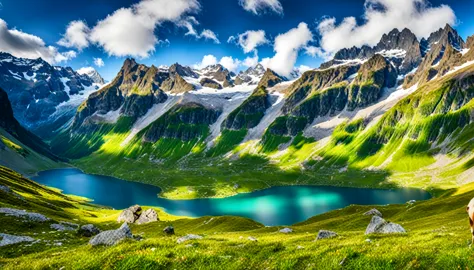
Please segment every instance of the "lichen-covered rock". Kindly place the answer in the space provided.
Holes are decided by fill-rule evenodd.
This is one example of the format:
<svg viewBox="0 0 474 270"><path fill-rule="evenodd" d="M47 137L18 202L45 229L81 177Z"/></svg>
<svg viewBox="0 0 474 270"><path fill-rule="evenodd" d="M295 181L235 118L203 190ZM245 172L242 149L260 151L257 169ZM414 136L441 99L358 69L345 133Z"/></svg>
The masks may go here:
<svg viewBox="0 0 474 270"><path fill-rule="evenodd" d="M21 210L9 208L0 208L0 214L4 214L7 216L12 216L25 219L36 222L45 222L51 220L45 216L41 214L36 213L28 212L24 210Z"/></svg>
<svg viewBox="0 0 474 270"><path fill-rule="evenodd" d="M318 233L316 240L326 239L336 237L338 234L332 231L324 230L320 230Z"/></svg>
<svg viewBox="0 0 474 270"><path fill-rule="evenodd" d="M50 227L52 229L63 232L64 231L72 231L76 230L76 229L70 226L69 226L62 224L51 224Z"/></svg>
<svg viewBox="0 0 474 270"><path fill-rule="evenodd" d="M136 221L136 224L142 224L159 221L157 212L153 209L147 209L147 210L142 212L139 217Z"/></svg>
<svg viewBox="0 0 474 270"><path fill-rule="evenodd" d="M372 209L364 213L363 215L368 216L377 216L382 217L382 213L378 210L374 208L375 209Z"/></svg>
<svg viewBox="0 0 474 270"><path fill-rule="evenodd" d="M279 232L287 234L287 233L291 233L294 231L290 228L283 228L285 229L281 229Z"/></svg>
<svg viewBox="0 0 474 270"><path fill-rule="evenodd" d="M31 242L35 241L35 239L27 236L18 236L1 233L0 234L0 247L4 246L9 245L15 244L23 242Z"/></svg>
<svg viewBox="0 0 474 270"><path fill-rule="evenodd" d="M121 227L119 229L115 230L110 230L102 232L92 238L89 242L90 245L95 246L101 245L105 245L109 246L114 245L125 239L129 239L133 238L133 236L129 227L127 223L123 223Z"/></svg>
<svg viewBox="0 0 474 270"><path fill-rule="evenodd" d="M140 215L141 207L138 205L134 205L122 211L119 216L117 220L118 223L122 223L124 222L129 223L133 223L137 220Z"/></svg>
<svg viewBox="0 0 474 270"><path fill-rule="evenodd" d="M188 235L181 237L177 239L177 243L180 244L190 240L198 240L203 238L203 237L198 235L192 234L188 234Z"/></svg>
<svg viewBox="0 0 474 270"><path fill-rule="evenodd" d="M398 224L388 222L382 218L378 216L373 216L368 226L367 226L365 234L381 233L381 234L402 233L406 233L405 229L400 225Z"/></svg>
<svg viewBox="0 0 474 270"><path fill-rule="evenodd" d="M100 233L101 231L95 225L91 224L87 224L80 227L78 231L78 234L85 237L91 237Z"/></svg>
<svg viewBox="0 0 474 270"><path fill-rule="evenodd" d="M172 226L168 226L164 228L163 231L165 234L169 235L173 235L175 234L174 227Z"/></svg>

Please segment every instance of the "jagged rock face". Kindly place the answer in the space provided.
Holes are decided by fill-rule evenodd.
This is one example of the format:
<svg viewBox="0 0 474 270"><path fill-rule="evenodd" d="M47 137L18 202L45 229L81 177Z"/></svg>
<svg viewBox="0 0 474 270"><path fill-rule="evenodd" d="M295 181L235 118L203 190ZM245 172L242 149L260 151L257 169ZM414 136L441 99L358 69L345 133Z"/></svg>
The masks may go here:
<svg viewBox="0 0 474 270"><path fill-rule="evenodd" d="M90 67L88 68L82 68L76 71L79 73L79 74L88 76L93 82L101 85L105 84L105 81L101 76L94 68Z"/></svg>
<svg viewBox="0 0 474 270"><path fill-rule="evenodd" d="M327 68L333 65L344 63L340 60L369 59L378 53L383 55L391 60L401 74L407 74L420 64L423 56L422 46L415 35L410 30L405 28L401 32L397 29L393 29L389 34L384 34L379 42L375 47L363 46L360 48L354 47L347 49L343 49L335 54L334 60L322 64L320 68Z"/></svg>
<svg viewBox="0 0 474 270"><path fill-rule="evenodd" d="M207 87L217 89L222 89L222 85L221 85L215 81L209 78L204 78L202 79L201 79L200 83L203 87Z"/></svg>
<svg viewBox="0 0 474 270"><path fill-rule="evenodd" d="M436 44L441 44L442 46L446 46L449 44L455 48L455 49L460 50L465 47L465 43L464 41L459 35L456 30L455 30L448 24L443 28L441 28L437 31L431 34L427 40L427 41L430 47Z"/></svg>
<svg viewBox="0 0 474 270"><path fill-rule="evenodd" d="M250 67L246 70L239 73L235 79L234 84L236 85L240 85L246 83L253 84L257 84L257 81L260 81L260 78L262 78L266 70L259 62L254 68Z"/></svg>
<svg viewBox="0 0 474 270"><path fill-rule="evenodd" d="M88 76L78 74L70 68L54 67L49 64L40 58L34 60L30 59L17 58L7 53L0 53L0 87L6 90L12 105L15 116L20 123L29 129L39 133L37 130L45 126L52 125L60 126L72 117L76 108L71 108L67 119L58 119L51 116L58 110L56 109L59 104L70 100L70 95L78 95L84 92L88 88L94 88L93 82ZM56 124L57 120L61 122ZM48 135L41 133L40 135Z"/></svg>
<svg viewBox="0 0 474 270"><path fill-rule="evenodd" d="M136 63L134 59L126 59L121 69L113 81L108 85L99 91L91 95L79 108L73 123L73 130L88 132L91 126L101 123L101 118L95 120L93 116L98 115L102 115L119 110L121 116L130 117L135 120L144 115L156 104L165 102L168 98L165 92L169 92L175 94L183 93L194 90L195 86L185 81L182 76L198 76L188 67L184 67L178 64L174 64L168 70L160 69L154 66L149 67Z"/></svg>
<svg viewBox="0 0 474 270"><path fill-rule="evenodd" d="M271 105L270 98L267 90L263 87L258 87L247 100L244 101L241 106L240 106L230 114L223 123L222 127L227 129L238 130L245 128L246 129L252 128L258 125L260 121L263 117L266 111Z"/></svg>
<svg viewBox="0 0 474 270"><path fill-rule="evenodd" d="M200 76L189 67L185 67L176 63L169 68L169 72L171 75L171 77L173 77L177 74L181 76L182 77L188 77L197 78Z"/></svg>
<svg viewBox="0 0 474 270"><path fill-rule="evenodd" d="M219 64L215 65L212 65L205 68L200 71L202 75L210 78L216 81L221 82L222 82L223 87L230 87L234 86L234 84L232 80L232 77L234 74Z"/></svg>
<svg viewBox="0 0 474 270"><path fill-rule="evenodd" d="M176 105L164 115L154 122L150 126L143 136L143 141L153 143L162 138L170 138L179 139L183 141L188 141L206 136L210 125L216 122L221 112L213 109L207 108L200 104L192 102L190 103L180 104Z"/></svg>
<svg viewBox="0 0 474 270"><path fill-rule="evenodd" d="M474 47L474 35L472 36L470 36L468 37L466 42L465 47L469 49Z"/></svg>
<svg viewBox="0 0 474 270"><path fill-rule="evenodd" d="M346 65L324 70L309 71L304 73L301 78L291 85L288 90L287 90L289 94L285 104L282 110L284 113L288 113L294 108L313 91L315 91L329 87L334 84L339 83L347 79L351 75L357 72L360 66L356 65Z"/></svg>
<svg viewBox="0 0 474 270"><path fill-rule="evenodd" d="M261 87L270 88L284 81L285 79L277 74L273 71L271 69L267 69L264 74L258 85L258 87Z"/></svg>

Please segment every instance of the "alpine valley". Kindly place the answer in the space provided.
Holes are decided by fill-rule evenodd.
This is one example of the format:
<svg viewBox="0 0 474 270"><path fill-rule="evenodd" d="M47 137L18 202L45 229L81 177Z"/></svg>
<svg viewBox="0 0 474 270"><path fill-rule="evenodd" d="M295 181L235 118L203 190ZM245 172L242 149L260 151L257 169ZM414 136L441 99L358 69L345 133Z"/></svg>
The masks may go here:
<svg viewBox="0 0 474 270"><path fill-rule="evenodd" d="M0 224L9 224L0 234L0 265L10 269L30 268L125 269L210 269L436 269L473 268L472 253L467 244L470 235L465 208L474 192L474 35L465 40L449 24L421 40L409 29L395 29L383 35L377 45L342 49L318 68L305 71L296 68L286 77L260 64L235 74L219 64L198 69L177 63L170 66L147 66L128 57L113 80L106 82L95 69L74 70L68 67L53 66L41 59L24 59L0 52L0 208ZM288 227L268 227L247 218L226 216L190 218L172 215L160 209L146 206L138 217L141 208L132 207L122 212L103 206L94 205L86 199L43 186L25 178L42 171L73 166L88 174L108 176L155 186L161 189L159 197L174 200L221 198L280 186L323 186L388 190L406 188L423 189L434 198L424 201L373 207L353 205L316 216ZM111 233L130 239L112 247L95 247L95 242L77 234L46 233L50 228L90 223L102 229L117 229L117 220L129 222ZM2 250L2 243L12 231L33 238L45 238L37 244L25 245L21 249ZM32 221L18 222L14 217L25 217L30 212L47 215L41 224ZM159 214L159 222L140 225L143 219L150 218ZM374 236L367 225L380 220ZM10 212L19 206L29 212ZM172 228L180 238L169 236ZM401 234L384 235L394 231Z"/></svg>

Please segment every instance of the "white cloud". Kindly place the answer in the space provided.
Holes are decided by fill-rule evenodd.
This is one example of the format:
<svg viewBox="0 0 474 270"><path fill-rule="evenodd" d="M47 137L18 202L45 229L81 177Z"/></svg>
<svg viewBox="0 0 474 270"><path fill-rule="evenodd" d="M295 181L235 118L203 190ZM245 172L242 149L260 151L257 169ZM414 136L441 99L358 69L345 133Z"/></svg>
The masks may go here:
<svg viewBox="0 0 474 270"><path fill-rule="evenodd" d="M230 71L235 72L236 72L239 67L241 63L241 61L237 59L234 59L230 56L224 56L226 57L222 57L219 63L224 67Z"/></svg>
<svg viewBox="0 0 474 270"><path fill-rule="evenodd" d="M89 27L87 25L84 21L73 21L67 26L66 33L64 34L62 39L56 43L60 45L69 48L75 47L79 50L86 48L89 44L88 36L90 31Z"/></svg>
<svg viewBox="0 0 474 270"><path fill-rule="evenodd" d="M314 57L318 57L328 60L332 57L331 53L328 53L324 51L319 47L312 46L308 46L304 48L306 54L311 56Z"/></svg>
<svg viewBox="0 0 474 270"><path fill-rule="evenodd" d="M319 23L318 29L321 35L320 44L325 53L333 54L341 49L356 46L368 45L373 46L377 44L383 34L388 32L395 28L399 29L408 28L419 38L427 36L447 23L452 24L456 23L456 17L452 9L446 5L441 5L437 7L430 6L427 0L366 0L365 5L364 22L358 25L355 17L346 17L338 26L335 18L326 18Z"/></svg>
<svg viewBox="0 0 474 270"><path fill-rule="evenodd" d="M208 29L204 29L199 37L200 38L208 39L214 41L214 43L219 44L221 44L220 43L219 39L218 39L216 34L212 31Z"/></svg>
<svg viewBox="0 0 474 270"><path fill-rule="evenodd" d="M103 67L105 64L102 58L93 58L94 62L94 64L98 67Z"/></svg>
<svg viewBox="0 0 474 270"><path fill-rule="evenodd" d="M247 11L251 12L257 15L262 14L260 13L264 12L269 9L270 10L278 14L283 14L283 8L279 0L239 0L239 4Z"/></svg>
<svg viewBox="0 0 474 270"><path fill-rule="evenodd" d="M217 58L213 55L205 55L200 63L195 64L193 68L200 69L204 68L208 66L217 64L218 62Z"/></svg>
<svg viewBox="0 0 474 270"><path fill-rule="evenodd" d="M144 58L149 56L154 50L159 41L154 33L157 26L162 23L168 21L178 24L182 19L185 14L194 13L200 11L200 3L196 0L143 0L129 8L121 8L97 23L97 24L91 31L90 40L95 43L103 47L109 55L122 56L126 56L130 55Z"/></svg>
<svg viewBox="0 0 474 270"><path fill-rule="evenodd" d="M249 57L245 58L243 62L242 63L243 66L250 67L255 67L258 63L259 59L258 55L255 54L253 57Z"/></svg>
<svg viewBox="0 0 474 270"><path fill-rule="evenodd" d="M194 25L198 25L200 23L193 16L189 16L177 23L178 27L182 27L187 29L187 31L185 35L190 35L196 37L197 39L201 39L202 38L214 41L214 43L219 44L220 44L220 42L216 34L212 31L208 29L205 29L199 34L194 27Z"/></svg>
<svg viewBox="0 0 474 270"><path fill-rule="evenodd" d="M260 30L254 31L250 30L240 34L236 37L233 36L229 37L228 42L229 43L235 42L243 49L244 53L248 53L254 51L259 46L268 43L268 41L265 36L265 32L264 30Z"/></svg>
<svg viewBox="0 0 474 270"><path fill-rule="evenodd" d="M234 72L240 67L241 63L241 61L230 56L227 56L223 57L219 60L213 55L205 55L201 61L201 62L194 65L193 67L197 69L201 69L206 67L212 65L220 64L227 69Z"/></svg>
<svg viewBox="0 0 474 270"><path fill-rule="evenodd" d="M39 37L14 29L8 29L8 25L4 20L0 19L0 51L6 52L18 57L34 59L39 57L52 64L58 63L76 57L76 53L73 51L69 51L61 54L55 46L46 46L45 42Z"/></svg>
<svg viewBox="0 0 474 270"><path fill-rule="evenodd" d="M79 69L76 72L82 75L87 74L88 74L95 71L96 70L92 67L83 67Z"/></svg>
<svg viewBox="0 0 474 270"><path fill-rule="evenodd" d="M289 76L293 69L297 59L299 51L307 46L308 42L313 41L313 36L306 23L300 23L297 28L294 28L283 34L278 35L275 40L274 48L275 54L272 58L266 58L262 60L262 65L267 68L271 69L277 73L284 76Z"/></svg>

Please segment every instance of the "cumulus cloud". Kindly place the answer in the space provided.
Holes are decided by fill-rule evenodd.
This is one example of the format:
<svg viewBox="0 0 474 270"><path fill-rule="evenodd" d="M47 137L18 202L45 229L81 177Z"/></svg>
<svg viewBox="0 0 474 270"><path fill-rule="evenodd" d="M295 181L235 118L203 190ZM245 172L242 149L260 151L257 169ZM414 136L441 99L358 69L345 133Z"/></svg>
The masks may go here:
<svg viewBox="0 0 474 270"><path fill-rule="evenodd" d="M79 50L86 48L89 44L88 36L90 31L89 27L87 25L84 21L73 21L68 25L65 33L63 36L63 38L58 41L57 44L68 48L72 48L73 47Z"/></svg>
<svg viewBox="0 0 474 270"><path fill-rule="evenodd" d="M205 55L201 61L201 62L194 65L194 68L199 69L200 69L204 68L208 66L217 64L218 62L217 58L213 55Z"/></svg>
<svg viewBox="0 0 474 270"><path fill-rule="evenodd" d="M220 64L227 69L234 72L240 67L241 63L241 61L230 56L227 56L223 57L219 60L213 55L205 55L201 61L201 62L194 65L193 67L197 69L201 69L206 67L212 65Z"/></svg>
<svg viewBox="0 0 474 270"><path fill-rule="evenodd" d="M83 67L75 71L78 73L82 75L87 74L88 74L95 71L96 70L92 67Z"/></svg>
<svg viewBox="0 0 474 270"><path fill-rule="evenodd" d="M103 67L105 64L102 58L93 58L94 64L98 67Z"/></svg>
<svg viewBox="0 0 474 270"><path fill-rule="evenodd" d="M313 36L306 23L300 23L297 28L294 28L283 34L278 35L275 40L274 47L275 55L271 58L266 58L262 60L262 64L265 68L269 68L281 75L285 76L289 76L292 71L297 59L299 51L307 46L309 42L313 40Z"/></svg>
<svg viewBox="0 0 474 270"><path fill-rule="evenodd" d="M222 57L219 63L224 67L230 71L235 72L236 72L239 67L241 63L241 61L237 59L233 59L233 57L229 56L224 56L226 57Z"/></svg>
<svg viewBox="0 0 474 270"><path fill-rule="evenodd" d="M18 57L34 59L40 57L49 63L53 64L68 60L76 57L76 52L70 51L63 53L59 52L57 48L53 46L47 46L41 38L15 29L8 29L8 25L4 20L0 19L0 51L6 52Z"/></svg>
<svg viewBox="0 0 474 270"><path fill-rule="evenodd" d="M258 55L255 54L253 57L250 57L250 56L244 59L244 61L242 63L243 66L248 67L255 67L258 63L259 59Z"/></svg>
<svg viewBox="0 0 474 270"><path fill-rule="evenodd" d="M260 30L254 31L250 30L236 36L237 37L233 36L229 37L228 42L229 43L234 43L234 42L240 46L243 49L244 53L249 53L256 50L257 47L264 44L268 43L268 40L266 39L265 32L264 30Z"/></svg>
<svg viewBox="0 0 474 270"><path fill-rule="evenodd" d="M278 14L283 14L283 8L279 0L239 0L239 4L247 11L251 12L257 15L258 15L269 10Z"/></svg>
<svg viewBox="0 0 474 270"><path fill-rule="evenodd" d="M220 44L220 43L219 39L218 39L216 34L212 31L208 29L204 29L206 30L203 30L199 37L200 38L202 38L214 41L216 44Z"/></svg>
<svg viewBox="0 0 474 270"><path fill-rule="evenodd" d="M130 55L144 58L154 51L156 45L160 42L154 33L156 27L163 22L172 22L177 24L182 20L184 15L190 13L197 13L200 9L200 3L196 0L143 0L129 8L121 8L97 23L97 24L91 31L90 40L104 48L109 55L122 56L126 56Z"/></svg>
<svg viewBox="0 0 474 270"><path fill-rule="evenodd" d="M348 17L343 19L338 25L335 18L325 18L319 23L318 28L321 35L320 45L325 53L333 54L341 49L356 46L368 45L373 46L377 44L383 34L388 32L395 28L399 29L408 28L419 38L427 36L447 23L452 24L456 23L456 17L452 9L446 5L441 5L436 7L430 6L427 0L365 0L364 22L358 25L355 17Z"/></svg>

